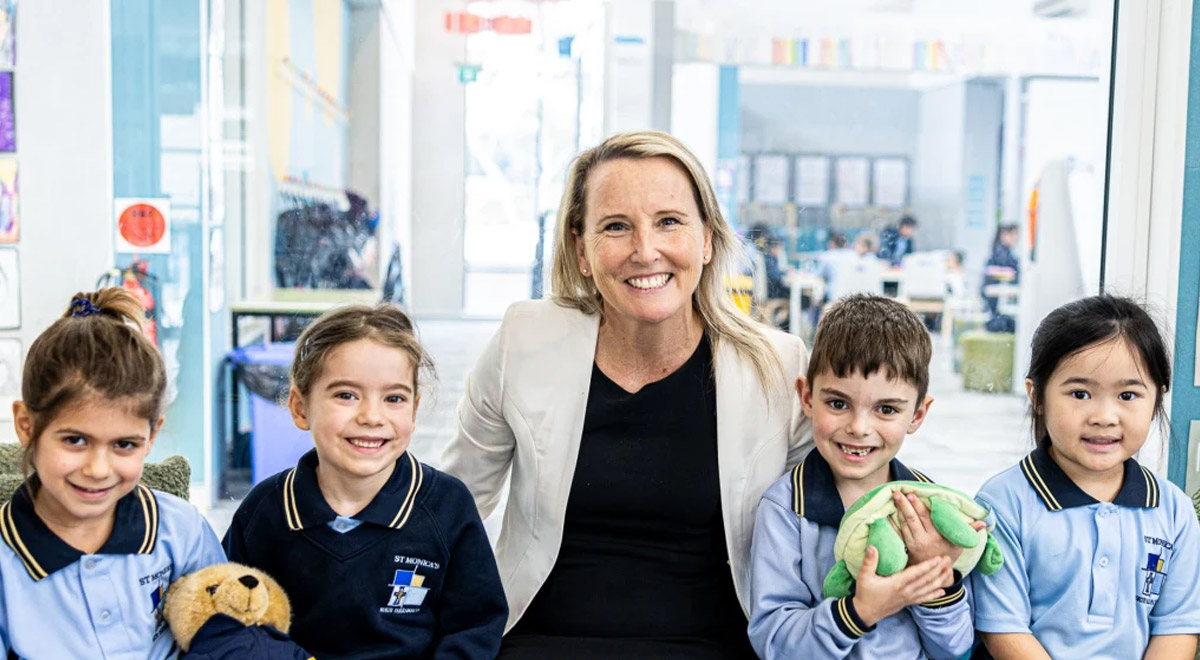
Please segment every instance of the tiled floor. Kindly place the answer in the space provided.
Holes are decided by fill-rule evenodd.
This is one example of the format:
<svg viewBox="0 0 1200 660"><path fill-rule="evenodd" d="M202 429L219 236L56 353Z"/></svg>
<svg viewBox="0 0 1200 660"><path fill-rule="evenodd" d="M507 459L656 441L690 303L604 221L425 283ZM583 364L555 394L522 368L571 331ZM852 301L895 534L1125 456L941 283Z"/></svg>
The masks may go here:
<svg viewBox="0 0 1200 660"><path fill-rule="evenodd" d="M930 394L936 398L926 422L918 433L909 437L900 453L901 460L916 467L938 482L972 493L991 475L1017 462L1031 447L1024 397L1012 394L990 394L962 391L960 377L952 372L947 352L936 353L931 371ZM434 389L423 395L411 449L423 461L436 466L442 449L453 435L456 408L463 391L465 378L499 324L495 321L462 321L429 320L418 323L422 341L435 361L437 377ZM236 507L237 501L224 501L209 511L209 518L220 535ZM496 534L500 517L498 512L488 520L489 532Z"/></svg>

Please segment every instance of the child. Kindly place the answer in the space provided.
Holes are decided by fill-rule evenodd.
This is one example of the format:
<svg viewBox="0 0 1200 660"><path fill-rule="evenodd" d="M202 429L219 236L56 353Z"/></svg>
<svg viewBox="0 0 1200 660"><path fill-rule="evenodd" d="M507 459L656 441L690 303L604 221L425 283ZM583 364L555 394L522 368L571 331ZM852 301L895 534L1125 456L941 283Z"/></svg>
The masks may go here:
<svg viewBox="0 0 1200 660"><path fill-rule="evenodd" d="M1004 566L996 575L972 577L978 629L988 650L995 658L1193 658L1200 629L1200 590L1196 589L1200 532L1192 505L1184 493L1131 458L1142 446L1154 419L1163 420L1162 401L1170 382L1170 365L1163 339L1145 311L1128 299L1100 295L1068 303L1047 315L1035 332L1026 387L1031 404L1037 448L1017 465L990 479L976 498L993 512L996 536L1004 553Z"/></svg>
<svg viewBox="0 0 1200 660"><path fill-rule="evenodd" d="M412 323L397 306L383 305L377 307L349 306L329 312L310 325L297 340L288 404L296 426L311 433L315 446L293 468L259 483L240 506L223 541L232 560L255 566L275 577L290 597L294 614L292 638L322 660L342 658L495 658L507 617L507 606L493 554L470 492L459 480L419 463L408 451L419 401L418 370L432 365L414 333Z"/></svg>
<svg viewBox="0 0 1200 660"><path fill-rule="evenodd" d="M906 435L916 432L925 419L933 398L926 397L931 341L920 319L900 303L879 296L851 295L830 306L818 328L806 376L796 379L803 412L812 420L816 450L766 490L758 508L752 548L752 609L748 633L755 649L763 660L791 658L885 658L892 660L955 658L969 650L973 637L969 606L960 575L951 566L961 551L937 534L921 501L895 496L904 521L900 530L910 551L908 568L887 578L876 575L877 554L870 548L857 579L855 595L843 599L823 598L823 580L834 565L833 546L844 511L868 491L892 480L929 480L894 459Z"/></svg>
<svg viewBox="0 0 1200 660"><path fill-rule="evenodd" d="M182 499L138 485L144 462L161 427L166 371L156 347L139 331L144 312L130 293L112 288L73 297L68 311L33 342L26 359L22 383L22 399L13 405L15 428L21 446L26 481L0 509L0 656L30 658L175 658L177 649L162 616L162 595L176 577L225 560L215 535L198 510Z"/></svg>

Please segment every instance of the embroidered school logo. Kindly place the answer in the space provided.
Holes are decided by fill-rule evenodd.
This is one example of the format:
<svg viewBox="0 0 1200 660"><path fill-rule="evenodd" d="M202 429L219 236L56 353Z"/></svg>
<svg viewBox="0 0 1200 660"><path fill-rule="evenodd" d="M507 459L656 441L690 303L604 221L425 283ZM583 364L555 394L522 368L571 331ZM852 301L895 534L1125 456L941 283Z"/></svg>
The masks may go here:
<svg viewBox="0 0 1200 660"><path fill-rule="evenodd" d="M394 576L391 586L391 593L387 607L392 608L420 608L429 590L424 585L425 576L419 574L415 567L411 569L401 569L395 570Z"/></svg>
<svg viewBox="0 0 1200 660"><path fill-rule="evenodd" d="M162 601L166 591L161 583L151 592L150 596L152 608L156 616L156 620L162 617Z"/></svg>
<svg viewBox="0 0 1200 660"><path fill-rule="evenodd" d="M1148 604L1153 604L1161 593L1168 571L1173 545L1168 541L1154 537L1145 536L1143 541L1149 546L1142 569L1142 579L1137 601Z"/></svg>
<svg viewBox="0 0 1200 660"><path fill-rule="evenodd" d="M154 617L155 627L156 633L166 624L163 615L163 602L165 595L165 586L160 582L150 594L150 598L152 610Z"/></svg>

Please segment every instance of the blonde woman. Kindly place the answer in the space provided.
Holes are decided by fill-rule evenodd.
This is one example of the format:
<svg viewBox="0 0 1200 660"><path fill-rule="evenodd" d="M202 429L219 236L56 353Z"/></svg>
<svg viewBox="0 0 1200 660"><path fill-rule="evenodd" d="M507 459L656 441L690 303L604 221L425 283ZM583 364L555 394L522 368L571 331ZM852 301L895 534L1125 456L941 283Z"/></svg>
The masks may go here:
<svg viewBox="0 0 1200 660"><path fill-rule="evenodd" d="M741 251L740 241L720 213L709 179L693 154L673 137L655 132L618 134L578 156L572 165L557 222L551 300L515 303L471 374L458 411L458 432L443 456L443 469L465 481L485 518L508 493L496 558L511 608L500 658L754 658L747 639L748 563L755 508L763 490L811 447L811 432L790 385L805 369L808 355L801 340L757 324L736 309L723 290L723 279Z"/></svg>

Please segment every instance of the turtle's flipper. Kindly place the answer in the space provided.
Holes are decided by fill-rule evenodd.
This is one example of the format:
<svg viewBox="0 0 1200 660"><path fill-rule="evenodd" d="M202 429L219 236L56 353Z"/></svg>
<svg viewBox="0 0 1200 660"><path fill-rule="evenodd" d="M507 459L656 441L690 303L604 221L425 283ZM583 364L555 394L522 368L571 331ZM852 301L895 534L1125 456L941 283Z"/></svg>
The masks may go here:
<svg viewBox="0 0 1200 660"><path fill-rule="evenodd" d="M852 585L854 581L854 577L850 575L844 560L839 560L824 580L823 586L824 596L831 598L842 598L850 595Z"/></svg>
<svg viewBox="0 0 1200 660"><path fill-rule="evenodd" d="M885 577L897 573L906 567L908 561L907 550L901 537L885 516L871 523L868 538L868 545L877 548L879 561L876 570L877 574Z"/></svg>
<svg viewBox="0 0 1200 660"><path fill-rule="evenodd" d="M978 570L984 575L990 575L998 571L1003 564L1003 555L1001 550L993 535L989 533L987 537L985 549L977 565Z"/></svg>
<svg viewBox="0 0 1200 660"><path fill-rule="evenodd" d="M930 514L934 526L946 540L957 546L965 548L973 548L979 544L979 533L970 526L970 519L965 516L954 503L937 496L930 496Z"/></svg>

